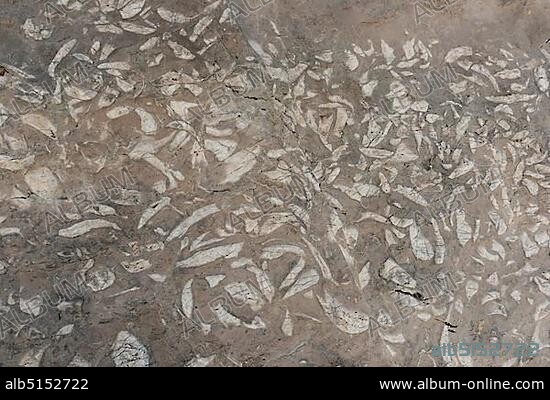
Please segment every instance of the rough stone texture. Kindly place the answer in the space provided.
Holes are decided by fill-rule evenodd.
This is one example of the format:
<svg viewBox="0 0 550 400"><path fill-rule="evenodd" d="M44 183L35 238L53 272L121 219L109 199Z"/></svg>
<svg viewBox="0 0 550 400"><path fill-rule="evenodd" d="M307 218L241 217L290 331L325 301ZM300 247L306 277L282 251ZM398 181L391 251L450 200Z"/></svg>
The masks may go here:
<svg viewBox="0 0 550 400"><path fill-rule="evenodd" d="M550 203L548 41L550 6L546 1L464 0L415 3L411 1L270 0L228 1L123 0L0 1L0 365L83 366L236 366L363 365L373 366L548 365L550 344L549 219ZM497 357L438 357L430 351L435 344L471 342L538 344L537 356L510 354Z"/></svg>

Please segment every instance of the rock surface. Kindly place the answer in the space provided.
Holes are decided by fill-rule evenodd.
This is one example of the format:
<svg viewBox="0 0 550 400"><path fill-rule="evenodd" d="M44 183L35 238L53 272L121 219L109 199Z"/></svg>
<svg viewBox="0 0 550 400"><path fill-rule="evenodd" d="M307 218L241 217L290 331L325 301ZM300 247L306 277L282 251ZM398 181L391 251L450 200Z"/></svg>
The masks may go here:
<svg viewBox="0 0 550 400"><path fill-rule="evenodd" d="M21 0L0 7L0 366L333 366L348 365L389 366L537 366L550 364L550 292L549 29L550 7L545 1L467 0L443 2L436 10L429 2L326 0L307 1L147 0L75 0L48 2ZM447 342L536 343L537 356L462 357L434 355L431 348Z"/></svg>

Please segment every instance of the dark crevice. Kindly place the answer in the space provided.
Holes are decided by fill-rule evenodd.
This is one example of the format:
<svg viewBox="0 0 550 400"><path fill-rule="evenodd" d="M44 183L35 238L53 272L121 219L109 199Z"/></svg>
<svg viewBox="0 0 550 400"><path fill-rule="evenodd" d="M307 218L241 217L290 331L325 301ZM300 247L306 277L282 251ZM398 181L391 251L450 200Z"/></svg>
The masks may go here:
<svg viewBox="0 0 550 400"><path fill-rule="evenodd" d="M436 318L436 320L442 323L448 327L449 328L451 328L448 330L454 333L456 328L458 328L458 325L455 325L446 321Z"/></svg>
<svg viewBox="0 0 550 400"><path fill-rule="evenodd" d="M421 302L425 304L429 304L428 303L424 297L420 292L415 292L413 293L409 292L399 289L395 289L394 292L409 296L410 296Z"/></svg>

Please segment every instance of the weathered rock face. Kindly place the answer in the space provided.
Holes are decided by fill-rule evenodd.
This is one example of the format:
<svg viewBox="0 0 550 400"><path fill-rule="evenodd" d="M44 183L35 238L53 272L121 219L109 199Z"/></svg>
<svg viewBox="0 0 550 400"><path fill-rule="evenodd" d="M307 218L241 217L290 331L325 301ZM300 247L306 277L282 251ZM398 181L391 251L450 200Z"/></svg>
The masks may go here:
<svg viewBox="0 0 550 400"><path fill-rule="evenodd" d="M550 48L545 37L549 11L544 2L450 1L443 6L395 1L247 1L103 0L44 2L21 0L0 8L0 342L0 365L84 366L377 365L393 366L548 365L550 342L550 174L548 125ZM537 357L453 357L431 353L432 346L448 343L494 341L537 344Z"/></svg>

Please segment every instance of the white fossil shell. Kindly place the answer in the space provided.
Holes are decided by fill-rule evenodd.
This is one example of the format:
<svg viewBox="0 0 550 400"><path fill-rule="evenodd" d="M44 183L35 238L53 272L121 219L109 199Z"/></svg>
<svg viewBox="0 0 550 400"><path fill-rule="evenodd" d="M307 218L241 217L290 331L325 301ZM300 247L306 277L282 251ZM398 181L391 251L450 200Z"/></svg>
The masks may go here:
<svg viewBox="0 0 550 400"><path fill-rule="evenodd" d="M454 48L449 51L445 57L445 62L450 64L456 62L459 58L464 57L470 56L473 54L472 49L471 47L463 46L461 47Z"/></svg>
<svg viewBox="0 0 550 400"><path fill-rule="evenodd" d="M95 220L88 220L77 223L68 228L62 229L58 232L58 236L69 238L75 238L97 229L109 228L117 230L122 230L117 224L101 219L97 219Z"/></svg>
<svg viewBox="0 0 550 400"><path fill-rule="evenodd" d="M131 1L127 1L124 5L119 11L123 19L129 19L134 17L140 13L143 8L145 4L145 0L129 0Z"/></svg>
<svg viewBox="0 0 550 400"><path fill-rule="evenodd" d="M294 327L293 324L290 314L288 310L286 310L285 317L282 324L281 329L283 333L287 336L292 336Z"/></svg>
<svg viewBox="0 0 550 400"><path fill-rule="evenodd" d="M365 313L358 311L348 309L334 297L325 291L324 297L318 296L317 297L327 317L335 324L337 328L346 333L351 334L359 334L369 330L369 317Z"/></svg>
<svg viewBox="0 0 550 400"><path fill-rule="evenodd" d="M192 318L194 300L193 302L193 296L192 287L193 279L190 279L184 286L182 290L181 299L182 310L185 316L190 319Z"/></svg>
<svg viewBox="0 0 550 400"><path fill-rule="evenodd" d="M144 271L148 269L152 266L151 262L148 260L143 259L139 259L131 262L124 261L120 263L126 271L132 273L138 273Z"/></svg>
<svg viewBox="0 0 550 400"><path fill-rule="evenodd" d="M150 365L149 355L146 348L137 338L127 331L120 331L118 334L112 346L112 353L111 353L113 361L116 367L146 367Z"/></svg>
<svg viewBox="0 0 550 400"><path fill-rule="evenodd" d="M420 260L427 261L431 260L434 256L434 252L433 247L430 242L423 234L419 227L414 222L409 229L409 233L413 254Z"/></svg>
<svg viewBox="0 0 550 400"><path fill-rule="evenodd" d="M57 128L52 123L49 119L41 115L37 114L29 113L31 114L25 114L21 116L21 120L23 123L32 127L39 131L41 133L50 138L54 139L56 138Z"/></svg>
<svg viewBox="0 0 550 400"><path fill-rule="evenodd" d="M41 348L33 349L25 353L19 362L19 366L24 367L39 367L46 349L46 346Z"/></svg>
<svg viewBox="0 0 550 400"><path fill-rule="evenodd" d="M204 265L210 263L219 259L226 259L233 258L237 257L242 248L243 244L242 242L229 245L220 246L211 248L211 249L200 251L185 259L176 263L176 268L185 268L196 267Z"/></svg>
<svg viewBox="0 0 550 400"><path fill-rule="evenodd" d="M116 278L114 273L110 270L106 268L97 268L92 270L86 274L86 285L91 288L94 292L98 292L106 289L112 286Z"/></svg>
<svg viewBox="0 0 550 400"><path fill-rule="evenodd" d="M208 357L196 357L185 365L187 367L195 367L193 368L200 367L206 367L210 365L214 360L216 358L216 354Z"/></svg>
<svg viewBox="0 0 550 400"><path fill-rule="evenodd" d="M285 294L283 298L286 299L296 294L306 290L317 284L319 280L319 275L316 270L313 269L304 271L300 274L295 282Z"/></svg>
<svg viewBox="0 0 550 400"><path fill-rule="evenodd" d="M49 168L45 167L41 167L29 171L25 174L24 179L27 184L32 191L32 192L41 197L47 199L51 199L55 198L58 190L59 183L57 178Z"/></svg>

